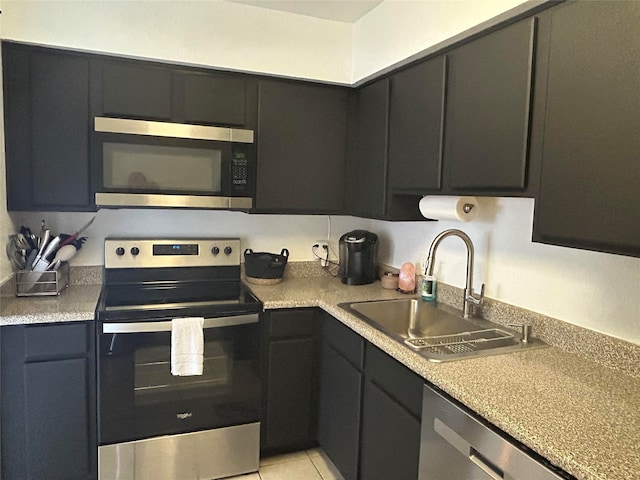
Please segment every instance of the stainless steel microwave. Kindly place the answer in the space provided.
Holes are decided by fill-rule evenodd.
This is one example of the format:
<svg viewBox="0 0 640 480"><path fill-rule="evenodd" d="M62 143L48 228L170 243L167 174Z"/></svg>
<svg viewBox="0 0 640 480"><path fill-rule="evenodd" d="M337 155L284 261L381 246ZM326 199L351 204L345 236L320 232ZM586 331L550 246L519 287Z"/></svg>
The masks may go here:
<svg viewBox="0 0 640 480"><path fill-rule="evenodd" d="M255 177L254 134L252 130L117 118L94 117L94 145L99 159L95 200L98 207L122 208L129 207L167 207L213 209L236 209L245 210L253 207L255 194Z"/></svg>

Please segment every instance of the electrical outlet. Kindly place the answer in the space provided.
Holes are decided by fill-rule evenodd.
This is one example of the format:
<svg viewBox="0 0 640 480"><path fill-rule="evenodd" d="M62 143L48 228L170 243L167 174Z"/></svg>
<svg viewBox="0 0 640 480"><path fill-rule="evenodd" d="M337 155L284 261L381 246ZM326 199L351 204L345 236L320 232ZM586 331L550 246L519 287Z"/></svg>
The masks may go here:
<svg viewBox="0 0 640 480"><path fill-rule="evenodd" d="M315 258L321 261L321 266L327 266L329 258L329 251L328 242L325 240L319 240L313 243L312 250Z"/></svg>

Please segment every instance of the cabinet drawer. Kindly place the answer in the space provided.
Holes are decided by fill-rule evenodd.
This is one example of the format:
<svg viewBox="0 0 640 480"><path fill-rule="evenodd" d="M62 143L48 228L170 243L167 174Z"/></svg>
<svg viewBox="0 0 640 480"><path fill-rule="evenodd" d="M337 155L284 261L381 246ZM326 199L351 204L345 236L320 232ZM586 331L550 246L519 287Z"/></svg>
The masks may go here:
<svg viewBox="0 0 640 480"><path fill-rule="evenodd" d="M87 325L83 322L77 322L78 323L57 324L30 326L24 326L25 357L25 361L37 360L52 357L63 357L68 358L86 356L88 349L88 344Z"/></svg>
<svg viewBox="0 0 640 480"><path fill-rule="evenodd" d="M313 330L314 310L291 309L293 310L286 310L270 312L269 319L269 338L278 338L307 337L313 335Z"/></svg>
<svg viewBox="0 0 640 480"><path fill-rule="evenodd" d="M383 390L401 404L417 418L421 418L422 404L422 392L424 380L408 368L379 349L371 344L367 343L366 348L366 362L365 373L367 378Z"/></svg>
<svg viewBox="0 0 640 480"><path fill-rule="evenodd" d="M323 318L324 320L322 325L324 342L336 351L342 355L357 368L362 370L364 361L364 340L356 333L330 315L325 315Z"/></svg>

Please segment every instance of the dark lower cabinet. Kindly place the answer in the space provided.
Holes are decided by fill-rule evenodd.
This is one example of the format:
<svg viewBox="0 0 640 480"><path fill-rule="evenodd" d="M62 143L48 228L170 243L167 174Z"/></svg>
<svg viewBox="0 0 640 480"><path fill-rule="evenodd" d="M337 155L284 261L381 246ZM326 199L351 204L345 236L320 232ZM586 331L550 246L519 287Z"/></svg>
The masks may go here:
<svg viewBox="0 0 640 480"><path fill-rule="evenodd" d="M612 2L568 2L545 13L540 22L548 32L548 48L543 65L547 72L547 99L544 117L544 136L540 190L535 209L533 241L635 256L640 256L640 235L637 227L640 223L640 135L640 43L637 38L640 27L640 3L632 1Z"/></svg>
<svg viewBox="0 0 640 480"><path fill-rule="evenodd" d="M59 324L18 326L3 326L1 332L1 409L2 460L1 477L5 480L83 480L97 479L95 401L95 363L93 347L93 322L75 322Z"/></svg>
<svg viewBox="0 0 640 480"><path fill-rule="evenodd" d="M317 345L315 332L317 309L291 309L266 312L263 324L262 360L263 370L263 413L261 427L261 451L265 454L303 449L315 444L317 409Z"/></svg>
<svg viewBox="0 0 640 480"><path fill-rule="evenodd" d="M318 441L320 445L346 480L355 480L359 478L360 418L363 380L364 340L357 334L329 315L323 313L321 328L320 390L318 420Z"/></svg>
<svg viewBox="0 0 640 480"><path fill-rule="evenodd" d="M360 479L365 480L415 480L418 475L421 428L422 391L424 380L406 367L368 342L366 348L365 373L365 382L362 405L362 421L360 455Z"/></svg>
<svg viewBox="0 0 640 480"><path fill-rule="evenodd" d="M320 374L320 394L318 424L318 442L346 480L389 480L415 480L418 474L423 380L403 365L374 346L334 318L325 313L322 318L322 340Z"/></svg>

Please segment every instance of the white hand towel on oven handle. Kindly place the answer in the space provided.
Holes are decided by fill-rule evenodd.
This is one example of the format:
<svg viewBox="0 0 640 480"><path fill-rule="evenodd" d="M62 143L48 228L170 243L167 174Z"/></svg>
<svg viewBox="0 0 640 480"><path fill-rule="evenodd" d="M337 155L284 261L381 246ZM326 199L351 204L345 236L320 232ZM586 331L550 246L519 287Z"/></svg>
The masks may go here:
<svg viewBox="0 0 640 480"><path fill-rule="evenodd" d="M190 317L188 318L176 318L172 320L171 347L171 373L175 376L183 376L202 375L203 371L203 360L204 340L203 327L204 317Z"/></svg>

